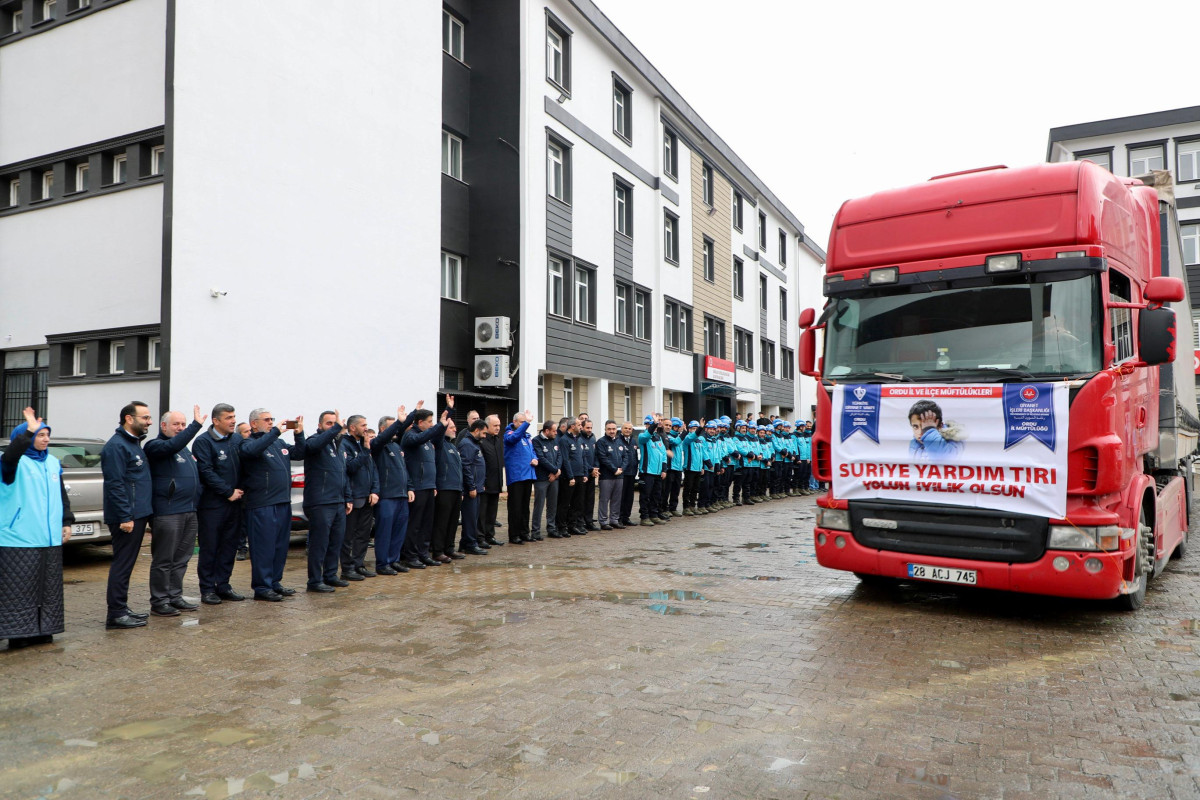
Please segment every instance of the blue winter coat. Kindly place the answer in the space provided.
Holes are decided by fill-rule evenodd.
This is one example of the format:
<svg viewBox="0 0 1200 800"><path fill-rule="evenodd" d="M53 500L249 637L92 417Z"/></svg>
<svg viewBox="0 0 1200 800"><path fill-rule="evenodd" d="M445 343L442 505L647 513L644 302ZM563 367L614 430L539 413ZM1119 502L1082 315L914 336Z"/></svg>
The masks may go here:
<svg viewBox="0 0 1200 800"><path fill-rule="evenodd" d="M267 432L254 432L250 437L239 442L239 454L242 470L242 486L245 492L246 508L251 509L286 503L290 503L291 485L291 461L303 461L305 457L305 437L302 431L294 431L295 444L290 445L281 439L279 428L272 428Z"/></svg>
<svg viewBox="0 0 1200 800"><path fill-rule="evenodd" d="M403 451L397 441L413 423L415 411L408 415L407 419L395 421L372 440L370 448L374 461L379 487L378 495L383 499L406 499L409 488L409 479Z"/></svg>
<svg viewBox="0 0 1200 800"><path fill-rule="evenodd" d="M43 461L23 455L35 439L21 424L3 456L2 480L0 478L0 547L56 547L62 544L62 527L69 525L74 521L63 481L63 473L60 461L48 453Z"/></svg>
<svg viewBox="0 0 1200 800"><path fill-rule="evenodd" d="M444 438L445 427L440 421L424 431L419 431L415 426L406 431L402 437L401 446L404 452L409 479L409 489L413 491L433 490L437 488L437 471L436 456L433 442L440 438Z"/></svg>
<svg viewBox="0 0 1200 800"><path fill-rule="evenodd" d="M529 424L527 420L519 426L510 425L503 435L505 467L508 485L522 481L529 481L537 479L532 462L534 456L531 439L528 433Z"/></svg>
<svg viewBox="0 0 1200 800"><path fill-rule="evenodd" d="M238 486L240 479L240 460L238 443L243 439L237 432L221 438L210 425L209 430L197 438L192 445L192 453L196 460L202 489L199 504L199 508L213 508L222 507Z"/></svg>
<svg viewBox="0 0 1200 800"><path fill-rule="evenodd" d="M101 450L101 458L104 490L103 509L103 519L106 524L114 525L149 517L153 514L153 485L146 456L140 445L141 438L133 436L119 426Z"/></svg>
<svg viewBox="0 0 1200 800"><path fill-rule="evenodd" d="M468 492L472 490L483 494L486 482L486 466L481 446L474 436L469 434L460 441L458 448L462 463L463 485L463 491Z"/></svg>
<svg viewBox="0 0 1200 800"><path fill-rule="evenodd" d="M346 456L341 449L338 435L342 430L342 426L335 422L331 427L306 439L304 461L305 479L303 501L304 507L341 504L351 500L348 484L346 465Z"/></svg>
<svg viewBox="0 0 1200 800"><path fill-rule="evenodd" d="M200 495L201 487L196 461L186 445L200 432L201 423L194 421L173 437L161 432L158 437L146 443L143 449L149 461L153 487L153 511L156 516L162 516L192 512L196 510Z"/></svg>

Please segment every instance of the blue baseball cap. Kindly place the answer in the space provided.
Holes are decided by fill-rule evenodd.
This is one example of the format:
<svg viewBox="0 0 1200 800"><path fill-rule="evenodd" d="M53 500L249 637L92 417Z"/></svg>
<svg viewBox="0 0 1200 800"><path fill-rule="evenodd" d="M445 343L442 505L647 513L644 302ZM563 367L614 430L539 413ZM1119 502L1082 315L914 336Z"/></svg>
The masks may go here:
<svg viewBox="0 0 1200 800"><path fill-rule="evenodd" d="M692 428L698 428L699 426L699 422L695 420L693 420L688 423L687 427Z"/></svg>
<svg viewBox="0 0 1200 800"><path fill-rule="evenodd" d="M653 415L645 415L643 422L644 425L649 425L655 422Z"/></svg>
<svg viewBox="0 0 1200 800"><path fill-rule="evenodd" d="M735 428L744 428L748 425L745 420L738 420L735 424Z"/></svg>
<svg viewBox="0 0 1200 800"><path fill-rule="evenodd" d="M682 426L684 424L682 420L676 417L672 417L670 421L672 427L678 426Z"/></svg>
<svg viewBox="0 0 1200 800"><path fill-rule="evenodd" d="M774 421L773 420L772 426L775 427L780 427L784 424L783 420L778 419Z"/></svg>
<svg viewBox="0 0 1200 800"><path fill-rule="evenodd" d="M705 428L718 428L717 424L715 420L710 420L706 423Z"/></svg>

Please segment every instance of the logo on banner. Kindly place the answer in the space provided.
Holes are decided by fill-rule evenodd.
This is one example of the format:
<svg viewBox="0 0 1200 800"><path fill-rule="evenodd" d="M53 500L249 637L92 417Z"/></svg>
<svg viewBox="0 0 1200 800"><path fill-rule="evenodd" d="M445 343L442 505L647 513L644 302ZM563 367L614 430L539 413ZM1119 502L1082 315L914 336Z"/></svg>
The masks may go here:
<svg viewBox="0 0 1200 800"><path fill-rule="evenodd" d="M875 443L879 444L880 385L857 385L851 391L853 399L847 398L843 405L841 425L841 441L845 441L855 433L861 432Z"/></svg>
<svg viewBox="0 0 1200 800"><path fill-rule="evenodd" d="M1049 385L1005 385L1003 410L1005 427L1004 448L1008 449L1026 438L1031 437L1045 445L1051 451L1055 451L1056 423L1053 402L1053 394Z"/></svg>

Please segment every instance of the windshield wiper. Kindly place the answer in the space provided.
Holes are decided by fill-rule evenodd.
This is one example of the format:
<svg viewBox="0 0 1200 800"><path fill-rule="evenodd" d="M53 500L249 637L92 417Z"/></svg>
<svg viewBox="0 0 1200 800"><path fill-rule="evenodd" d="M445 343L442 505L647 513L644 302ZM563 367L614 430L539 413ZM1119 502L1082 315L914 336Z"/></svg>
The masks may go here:
<svg viewBox="0 0 1200 800"><path fill-rule="evenodd" d="M972 368L956 371L957 374L970 373L986 373L991 374L1004 375L1012 379L1017 379L1029 381L1035 380L1036 376L1024 369L1018 368L990 367L981 367Z"/></svg>
<svg viewBox="0 0 1200 800"><path fill-rule="evenodd" d="M899 382L903 382L905 381L912 382L912 378L902 374L896 373L874 372L873 375L877 377L886 378Z"/></svg>

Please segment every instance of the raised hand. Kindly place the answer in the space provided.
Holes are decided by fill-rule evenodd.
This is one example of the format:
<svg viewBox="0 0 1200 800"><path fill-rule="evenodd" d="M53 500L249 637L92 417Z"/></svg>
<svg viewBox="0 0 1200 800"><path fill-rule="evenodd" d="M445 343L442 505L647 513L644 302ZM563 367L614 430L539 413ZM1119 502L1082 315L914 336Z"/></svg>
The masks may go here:
<svg viewBox="0 0 1200 800"><path fill-rule="evenodd" d="M34 432L40 428L42 421L40 418L36 417L33 407L26 407L22 412L29 431Z"/></svg>
<svg viewBox="0 0 1200 800"><path fill-rule="evenodd" d="M448 409L454 409L455 400L454 396L447 394L446 397L446 405Z"/></svg>
<svg viewBox="0 0 1200 800"><path fill-rule="evenodd" d="M207 415L201 415L201 408L197 403L194 407L194 421L198 423L203 424L207 418Z"/></svg>
<svg viewBox="0 0 1200 800"><path fill-rule="evenodd" d="M397 410L397 420L405 420L407 416L406 413L406 408L404 405L400 405Z"/></svg>

